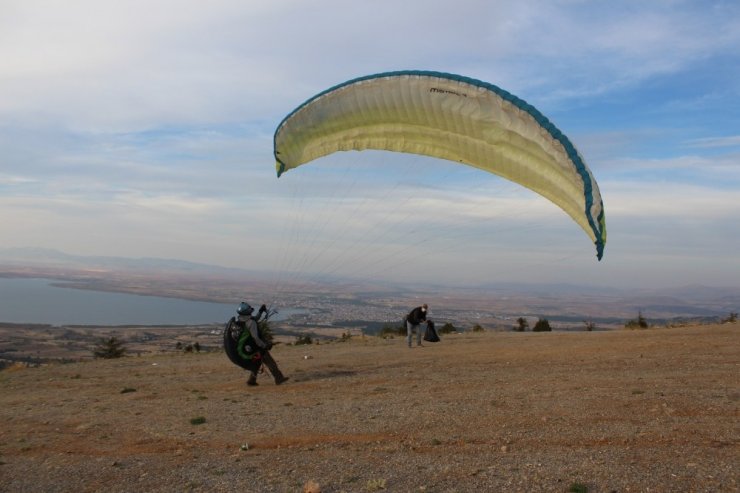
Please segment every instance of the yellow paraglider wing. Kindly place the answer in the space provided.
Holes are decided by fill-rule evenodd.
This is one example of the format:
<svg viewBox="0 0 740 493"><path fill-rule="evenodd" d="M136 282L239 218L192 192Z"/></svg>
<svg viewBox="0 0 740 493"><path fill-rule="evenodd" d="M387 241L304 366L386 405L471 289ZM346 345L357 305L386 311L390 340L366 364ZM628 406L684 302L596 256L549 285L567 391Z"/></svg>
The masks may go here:
<svg viewBox="0 0 740 493"><path fill-rule="evenodd" d="M588 235L596 245L597 257L601 260L606 239L603 205L597 183L582 158L568 138L534 107L494 85L470 78L438 72L404 71L378 74L351 80L316 95L290 113L279 125L274 135L274 151L278 176L290 169L338 151L375 149L426 155L469 165L498 175L535 191L563 209Z"/></svg>

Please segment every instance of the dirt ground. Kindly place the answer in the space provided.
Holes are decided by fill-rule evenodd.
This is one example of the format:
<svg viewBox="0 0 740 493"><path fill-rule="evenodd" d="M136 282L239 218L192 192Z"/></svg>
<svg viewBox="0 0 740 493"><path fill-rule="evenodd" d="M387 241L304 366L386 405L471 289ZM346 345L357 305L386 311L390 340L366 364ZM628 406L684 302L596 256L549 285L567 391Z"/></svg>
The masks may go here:
<svg viewBox="0 0 740 493"><path fill-rule="evenodd" d="M353 338L349 341L301 346L278 345L272 353L291 381L276 387L267 373L260 376L258 387L247 388L245 373L218 353L146 355L26 368L9 368L0 373L0 491L6 492L133 492L231 491L252 492L470 492L487 491L692 492L739 491L740 454L738 408L740 397L740 325L724 325L569 333L469 333L444 336L442 342L408 350L403 339Z"/></svg>

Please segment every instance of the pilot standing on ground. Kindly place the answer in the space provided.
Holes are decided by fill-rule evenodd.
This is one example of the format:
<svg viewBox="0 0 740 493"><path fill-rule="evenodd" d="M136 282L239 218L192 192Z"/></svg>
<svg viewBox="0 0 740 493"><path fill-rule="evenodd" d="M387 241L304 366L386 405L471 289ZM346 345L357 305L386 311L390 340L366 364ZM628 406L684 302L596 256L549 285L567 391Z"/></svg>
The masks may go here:
<svg viewBox="0 0 740 493"><path fill-rule="evenodd" d="M242 302L237 309L237 319L236 324L242 328L238 344L237 349L241 357L247 360L256 358L267 367L274 378L276 385L280 385L289 379L283 375L269 351L272 347L272 343L264 340L264 335L260 333L258 321L267 310L264 304L260 307L257 317L252 317L253 308L247 302ZM247 385L252 386L257 386L257 377L261 365L259 363L251 370Z"/></svg>
<svg viewBox="0 0 740 493"><path fill-rule="evenodd" d="M413 309L406 317L407 341L408 348L411 348L412 344L412 333L416 331L417 346L422 346L421 340L422 336L420 326L421 323L426 321L428 308L427 304L422 304L422 305Z"/></svg>

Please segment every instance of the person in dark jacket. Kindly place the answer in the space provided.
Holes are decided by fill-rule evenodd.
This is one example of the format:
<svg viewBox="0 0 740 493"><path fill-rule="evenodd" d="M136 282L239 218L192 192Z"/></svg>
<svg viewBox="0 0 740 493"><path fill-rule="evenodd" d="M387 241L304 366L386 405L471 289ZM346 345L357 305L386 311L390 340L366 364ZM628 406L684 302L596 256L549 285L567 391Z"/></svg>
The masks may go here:
<svg viewBox="0 0 740 493"><path fill-rule="evenodd" d="M283 375L269 351L272 347L272 343L264 340L264 336L260 332L258 323L263 314L267 313L267 309L264 304L260 307L257 317L252 317L253 308L248 304L242 301L237 310L237 319L236 324L242 329L237 348L239 355L246 360L250 360L258 362L250 371L250 376L247 382L248 386L257 386L257 376L262 363L267 367L274 378L276 385L280 385L289 379Z"/></svg>
<svg viewBox="0 0 740 493"><path fill-rule="evenodd" d="M420 325L422 322L426 322L428 308L427 304L422 304L421 306L417 307L410 311L406 318L407 340L407 344L409 348L412 346L412 333L416 331L417 346L422 346L421 339L422 337Z"/></svg>

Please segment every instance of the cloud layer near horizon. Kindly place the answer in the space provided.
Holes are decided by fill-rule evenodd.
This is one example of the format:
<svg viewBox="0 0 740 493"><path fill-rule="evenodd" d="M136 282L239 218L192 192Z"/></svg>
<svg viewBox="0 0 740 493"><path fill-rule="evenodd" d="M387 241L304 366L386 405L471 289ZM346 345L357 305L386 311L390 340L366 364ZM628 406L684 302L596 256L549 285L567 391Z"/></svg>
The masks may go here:
<svg viewBox="0 0 740 493"><path fill-rule="evenodd" d="M410 217L428 226L424 237L391 236L377 242L388 254L387 271L405 276L465 283L501 275L538 281L546 264L550 278L625 284L693 282L737 284L739 233L731 225L740 208L740 153L739 90L740 6L730 2L622 2L615 6L580 2L377 2L351 5L341 1L224 2L211 2L4 2L0 19L0 148L0 219L4 230L2 246L45 246L82 254L173 257L241 267L294 268L281 260L290 237L285 224L297 222L291 206L308 211L355 210L353 199L364 201L365 216L382 218L367 227L412 230ZM275 178L272 157L272 132L284 115L307 98L332 85L357 76L398 69L425 69L459 73L495 83L532 103L555 121L579 147L599 181L606 208L609 237L604 261L596 264L590 244L557 208L519 188L436 164L430 174L417 159L389 158L411 170L354 187L353 195L329 198L332 188L355 182L342 175L318 173ZM339 212L322 232L334 249L351 248L370 232ZM354 267L335 272L365 276L378 273L377 266L361 268L349 257ZM298 241L295 256L312 256ZM452 246L456 234L464 239L466 247ZM405 203L402 210L388 206L391 200ZM373 158L351 159L367 166Z"/></svg>

